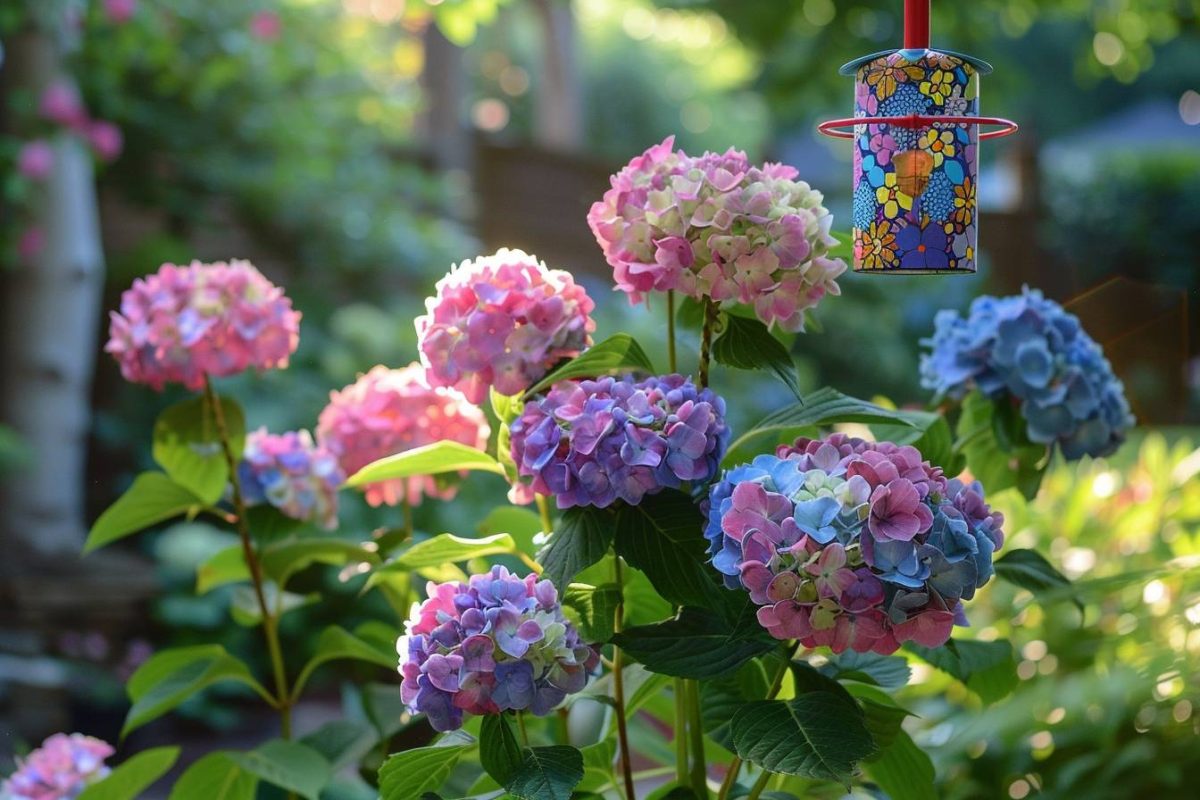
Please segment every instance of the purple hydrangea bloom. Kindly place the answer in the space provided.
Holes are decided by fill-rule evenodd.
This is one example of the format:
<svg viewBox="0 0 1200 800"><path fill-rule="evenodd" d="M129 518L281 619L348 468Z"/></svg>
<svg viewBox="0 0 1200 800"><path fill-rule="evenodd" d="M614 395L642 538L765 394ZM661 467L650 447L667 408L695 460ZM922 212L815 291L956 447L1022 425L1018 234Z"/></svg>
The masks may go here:
<svg viewBox="0 0 1200 800"><path fill-rule="evenodd" d="M79 734L66 734L58 733L47 738L40 747L23 759L19 759L16 771L0 785L0 796L6 800L73 800L89 785L105 777L110 771L103 761L115 752L105 741Z"/></svg>
<svg viewBox="0 0 1200 800"><path fill-rule="evenodd" d="M706 531L713 563L730 588L744 588L759 606L758 620L777 639L797 639L808 648L823 645L839 651L892 653L906 640L932 647L946 643L954 624L967 624L961 605L993 576L992 553L1003 544L1002 517L985 503L981 486L948 479L913 447L868 442L838 434L823 440L804 439L728 471L708 495Z"/></svg>
<svg viewBox="0 0 1200 800"><path fill-rule="evenodd" d="M544 397L531 399L511 427L511 454L521 476L531 478L533 492L555 496L559 508L590 505L606 508L618 499L636 505L646 495L690 481L705 483L715 475L730 438L723 399L708 389L698 389L690 380L678 374L641 380L610 377L557 384Z"/></svg>
<svg viewBox="0 0 1200 800"><path fill-rule="evenodd" d="M497 565L488 573L472 576L468 582L428 583L426 601L415 606L399 644L402 699L414 713L425 713L434 729L444 731L460 728L463 712L482 715L527 709L544 716L571 694L581 691L600 660L597 650L581 641L578 632L564 616L554 584L531 574L522 579Z"/></svg>
<svg viewBox="0 0 1200 800"><path fill-rule="evenodd" d="M1135 421L1120 380L1116 377L1100 346L1082 330L1078 318L1038 291L1026 288L1021 295L999 298L986 296L975 299L966 318L950 309L937 313L934 335L921 343L931 351L921 358L922 385L943 395L959 398L974 387L992 399L1010 398L1019 405L1030 441L1060 447L1067 460L1077 460L1084 455L1103 456L1116 451Z"/></svg>
<svg viewBox="0 0 1200 800"><path fill-rule="evenodd" d="M334 455L324 447L316 445L307 431L269 434L264 427L247 435L242 460L238 467L238 474L246 501L250 506L268 502L287 516L303 521L311 520L330 530L337 527L337 493L346 476Z"/></svg>

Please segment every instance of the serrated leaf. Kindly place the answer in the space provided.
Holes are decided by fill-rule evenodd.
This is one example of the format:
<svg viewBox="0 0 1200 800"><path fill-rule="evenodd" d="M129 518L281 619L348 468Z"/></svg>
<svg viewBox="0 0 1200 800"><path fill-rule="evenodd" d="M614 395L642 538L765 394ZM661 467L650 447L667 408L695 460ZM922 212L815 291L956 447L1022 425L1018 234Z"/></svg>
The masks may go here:
<svg viewBox="0 0 1200 800"><path fill-rule="evenodd" d="M147 472L137 476L129 489L96 520L90 531L83 549L85 554L132 534L169 519L198 511L206 505L197 495L172 481L165 473Z"/></svg>
<svg viewBox="0 0 1200 800"><path fill-rule="evenodd" d="M1008 488L1016 487L1027 500L1036 496L1048 464L1047 449L1044 445L1032 443L1020 432L1021 438L1003 445L997 436L996 403L975 390L965 397L962 404L962 411L956 430L957 438L956 447L963 456L970 471L990 495Z"/></svg>
<svg viewBox="0 0 1200 800"><path fill-rule="evenodd" d="M250 580L250 572L245 562L242 544L236 544L219 551L197 567L195 593L202 595L220 586Z"/></svg>
<svg viewBox="0 0 1200 800"><path fill-rule="evenodd" d="M533 538L542 531L542 523L538 514L528 508L506 505L493 508L477 526L477 533L482 536L504 533L511 535L518 550L532 553L534 549Z"/></svg>
<svg viewBox="0 0 1200 800"><path fill-rule="evenodd" d="M681 491L669 489L646 497L636 506L623 505L617 513L614 545L617 553L631 565L645 573L660 595L676 605L710 606L717 591L722 591L715 583L712 570L707 564L707 541L703 535L705 521L695 502Z"/></svg>
<svg viewBox="0 0 1200 800"><path fill-rule="evenodd" d="M262 587L266 603L276 617L280 617L291 612L319 602L321 598L319 593L300 594L282 590L272 582L266 582ZM238 624L245 627L254 627L262 623L262 614L256 593L251 585L241 585L234 588L231 599L230 610L232 619Z"/></svg>
<svg viewBox="0 0 1200 800"><path fill-rule="evenodd" d="M336 660L355 660L373 664L389 670L394 669L397 661L394 647L383 650L371 643L354 635L338 626L331 626L323 630L317 641L316 649L311 659L305 664L295 682L292 692L294 698L298 698L303 688L314 671L325 663Z"/></svg>
<svg viewBox="0 0 1200 800"><path fill-rule="evenodd" d="M599 586L592 586L585 584L571 583L561 597L564 608L574 611L575 623L584 641L593 643L606 642L613 635L616 610L622 600L621 589L615 584L606 584Z"/></svg>
<svg viewBox="0 0 1200 800"><path fill-rule="evenodd" d="M770 683L762 665L755 659L744 664L733 674L702 682L700 686L701 717L703 730L711 739L732 752L734 748L732 736L732 718L745 703L766 699Z"/></svg>
<svg viewBox="0 0 1200 800"><path fill-rule="evenodd" d="M628 334L618 333L594 345L580 355L554 370L525 391L526 396L538 393L560 381L578 378L588 378L632 372L654 373L653 364L636 340Z"/></svg>
<svg viewBox="0 0 1200 800"><path fill-rule="evenodd" d="M1036 596L1046 599L1059 599L1070 596L1071 582L1039 553L1029 549L1010 550L1002 557L994 562L996 576L1031 592ZM1079 597L1073 597L1073 601L1082 612L1083 605Z"/></svg>
<svg viewBox="0 0 1200 800"><path fill-rule="evenodd" d="M425 794L441 788L447 777L463 754L472 748L472 743L417 748L392 755L384 763L379 771L379 786L381 800L418 800Z"/></svg>
<svg viewBox="0 0 1200 800"><path fill-rule="evenodd" d="M608 552L614 538L616 517L612 512L589 506L570 508L563 514L557 530L553 534L545 548L538 554L538 561L544 568L543 576L551 581L561 593L584 569L601 560Z"/></svg>
<svg viewBox="0 0 1200 800"><path fill-rule="evenodd" d="M760 701L747 704L738 711L732 722L732 736L737 753L742 759L773 772L837 781L847 786L855 773L856 763L874 753L875 746L859 709L838 695L824 692L811 692L788 701Z"/></svg>
<svg viewBox="0 0 1200 800"><path fill-rule="evenodd" d="M315 730L302 737L299 741L319 753L328 761L335 772L357 763L375 746L379 738L374 728L363 722L346 719L336 719L325 723Z"/></svg>
<svg viewBox="0 0 1200 800"><path fill-rule="evenodd" d="M509 534L498 534L481 538L465 538L446 533L415 543L395 558L375 568L373 578L381 573L408 572L425 568L463 562L494 555L510 554L515 552L515 543Z"/></svg>
<svg viewBox="0 0 1200 800"><path fill-rule="evenodd" d="M218 432L215 417L206 397L198 396L170 406L159 415L153 430L152 454L155 460L175 483L189 490L208 505L215 503L223 494L229 479L228 468ZM244 447L245 433L244 415L239 405L231 398L221 397L219 399L234 458L239 458Z"/></svg>
<svg viewBox="0 0 1200 800"><path fill-rule="evenodd" d="M933 666L957 679L978 695L985 705L996 702L1011 693L1018 683L1015 655L1011 644L1008 640L986 641L951 639L941 648L926 648L909 642L905 647Z"/></svg>
<svg viewBox="0 0 1200 800"><path fill-rule="evenodd" d="M886 656L873 653L859 653L849 650L841 654L831 654L828 658L828 663L819 669L822 673L839 680L850 680L873 684L888 689L896 689L906 685L911 676L911 670L906 659L899 656Z"/></svg>
<svg viewBox="0 0 1200 800"><path fill-rule="evenodd" d="M907 733L899 731L891 744L884 748L875 756L865 762L864 766L869 775L887 794L891 800L937 800L938 796L934 785L935 769L929 756L916 745Z"/></svg>
<svg viewBox="0 0 1200 800"><path fill-rule="evenodd" d="M775 641L732 625L718 613L705 609L684 607L675 618L654 624L633 627L614 635L611 641L653 672L676 677L707 679L727 674L745 662L772 649Z"/></svg>
<svg viewBox="0 0 1200 800"><path fill-rule="evenodd" d="M743 370L766 370L774 374L803 403L803 398L799 385L794 362L788 348L773 335L761 321L727 313L724 317L724 328L712 344L712 356L717 363Z"/></svg>
<svg viewBox="0 0 1200 800"><path fill-rule="evenodd" d="M247 753L232 754L231 758L245 771L254 775L266 782L292 792L310 800L319 800L320 793L332 777L331 767L322 755L315 750L301 743L276 739L267 742Z"/></svg>
<svg viewBox="0 0 1200 800"><path fill-rule="evenodd" d="M143 791L160 778L173 766L179 755L181 748L174 746L155 748L138 753L113 769L111 773L101 780L87 787L77 796L77 800L134 800L141 795Z"/></svg>
<svg viewBox="0 0 1200 800"><path fill-rule="evenodd" d="M522 763L504 787L513 795L524 800L570 800L572 791L583 779L584 771L582 754L576 748L565 745L526 748L523 752L524 758Z"/></svg>
<svg viewBox="0 0 1200 800"><path fill-rule="evenodd" d="M829 387L824 387L805 396L803 400L780 409L765 417L742 434L730 446L730 450L736 450L744 439L761 435L769 431L780 431L792 428L815 427L851 422L870 424L874 423L895 424L906 426L911 425L895 412L877 405L845 395Z"/></svg>
<svg viewBox="0 0 1200 800"><path fill-rule="evenodd" d="M513 730L508 714L488 714L482 717L479 739L479 754L481 764L489 776L502 786L506 786L522 767L525 756Z"/></svg>
<svg viewBox="0 0 1200 800"><path fill-rule="evenodd" d="M273 542L262 549L261 560L264 574L280 586L286 586L287 581L297 572L315 563L329 564L338 566L350 563L379 564L379 558L374 551L365 548L359 543L327 537L315 538L294 538Z"/></svg>
<svg viewBox="0 0 1200 800"><path fill-rule="evenodd" d="M243 770L230 753L218 751L205 755L186 769L176 782L169 796L169 800L199 800L254 800L258 781L257 777Z"/></svg>
<svg viewBox="0 0 1200 800"><path fill-rule="evenodd" d="M494 458L483 451L455 441L444 440L385 457L365 466L347 480L346 487L358 487L377 482L419 476L425 476L466 471L482 471L504 476L504 469Z"/></svg>

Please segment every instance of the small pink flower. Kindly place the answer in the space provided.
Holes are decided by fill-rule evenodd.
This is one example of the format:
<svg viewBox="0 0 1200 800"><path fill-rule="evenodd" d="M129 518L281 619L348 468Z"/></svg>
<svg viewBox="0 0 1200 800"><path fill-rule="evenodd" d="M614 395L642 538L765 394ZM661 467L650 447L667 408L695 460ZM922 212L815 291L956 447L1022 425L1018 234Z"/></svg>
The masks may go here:
<svg viewBox="0 0 1200 800"><path fill-rule="evenodd" d="M870 518L868 524L871 534L878 540L910 541L919 534L929 530L933 521L932 512L922 501L914 485L908 479L898 478L885 485L877 486L870 496Z"/></svg>
<svg viewBox="0 0 1200 800"><path fill-rule="evenodd" d="M844 547L838 543L834 542L825 546L821 551L816 561L806 566L806 571L815 578L814 582L820 597L840 598L845 591L857 582L855 572L845 567L847 561Z"/></svg>
<svg viewBox="0 0 1200 800"><path fill-rule="evenodd" d="M39 113L44 119L80 131L86 125L88 117L75 87L64 79L51 84L43 91L39 103Z"/></svg>
<svg viewBox="0 0 1200 800"><path fill-rule="evenodd" d="M900 642L913 641L923 646L932 648L944 645L951 635L954 623L954 614L948 610L929 608L922 611L904 622L893 626L896 639Z"/></svg>
<svg viewBox="0 0 1200 800"><path fill-rule="evenodd" d="M253 15L249 24L250 33L258 39L266 41L272 41L278 38L282 31L282 20L277 13L270 11L260 11Z"/></svg>
<svg viewBox="0 0 1200 800"><path fill-rule="evenodd" d="M91 122L88 126L87 138L95 154L101 161L110 162L114 160L121 154L124 142L122 133L119 127L108 121L99 120Z"/></svg>
<svg viewBox="0 0 1200 800"><path fill-rule="evenodd" d="M110 771L103 761L114 753L114 749L104 741L79 734L66 734L58 733L47 738L40 747L23 759L18 759L16 771L0 784L0 797L24 800L66 800L77 797L86 787L105 777Z"/></svg>
<svg viewBox="0 0 1200 800"><path fill-rule="evenodd" d="M49 177L53 169L55 159L52 146L46 140L34 140L23 145L18 155L17 164L18 172L25 177L34 181L42 181Z"/></svg>
<svg viewBox="0 0 1200 800"><path fill-rule="evenodd" d="M135 14L137 9L137 0L103 0L103 9L106 16L109 21L115 24L122 24L129 21Z"/></svg>

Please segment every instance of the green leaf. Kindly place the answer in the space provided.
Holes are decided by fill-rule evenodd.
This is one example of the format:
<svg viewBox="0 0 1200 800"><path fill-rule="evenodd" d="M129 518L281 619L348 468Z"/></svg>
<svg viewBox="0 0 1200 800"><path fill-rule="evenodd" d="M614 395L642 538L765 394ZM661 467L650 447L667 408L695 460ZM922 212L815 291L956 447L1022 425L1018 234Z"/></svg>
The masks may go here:
<svg viewBox="0 0 1200 800"><path fill-rule="evenodd" d="M174 482L195 494L204 504L213 505L222 496L229 479L228 469L212 408L204 396L198 396L169 407L160 414L154 426L152 452L154 459ZM237 459L244 449L245 431L244 415L239 405L232 398L220 397L220 402L232 452Z"/></svg>
<svg viewBox="0 0 1200 800"><path fill-rule="evenodd" d="M479 753L481 764L489 776L502 786L506 786L522 767L525 756L513 730L508 713L486 715L482 718L479 739Z"/></svg>
<svg viewBox="0 0 1200 800"><path fill-rule="evenodd" d="M703 730L711 739L732 752L734 748L732 736L732 720L737 711L746 703L766 699L769 686L768 678L761 664L756 660L743 664L735 673L701 683L701 717Z"/></svg>
<svg viewBox="0 0 1200 800"><path fill-rule="evenodd" d="M533 540L536 535L542 532L542 524L539 515L527 508L507 505L494 508L477 526L477 533L484 536L500 533L507 533L511 535L518 550L532 553L534 549Z"/></svg>
<svg viewBox="0 0 1200 800"><path fill-rule="evenodd" d="M1071 595L1071 582L1039 553L1029 549L1016 549L1008 552L994 563L995 570L997 577L1025 589L1042 598L1061 598ZM1071 598L1082 612L1083 607L1082 602L1078 597Z"/></svg>
<svg viewBox="0 0 1200 800"><path fill-rule="evenodd" d="M92 527L83 549L87 553L156 524L181 515L197 512L207 504L189 490L177 484L164 474L155 472L147 472L138 475L131 486L117 501L101 514Z"/></svg>
<svg viewBox="0 0 1200 800"><path fill-rule="evenodd" d="M900 731L896 735L894 741L875 756L865 762L866 772L892 800L937 800L938 796L934 785L935 769L929 756L916 745L907 733Z"/></svg>
<svg viewBox="0 0 1200 800"><path fill-rule="evenodd" d="M615 551L633 566L643 571L660 594L674 605L711 606L715 593L722 591L713 580L713 572L707 565L707 541L703 535L705 521L695 502L682 491L668 489L657 494L646 496L638 506L622 505L616 516Z"/></svg>
<svg viewBox="0 0 1200 800"><path fill-rule="evenodd" d="M304 666L296 680L292 692L293 699L299 698L304 687L314 671L322 665L334 660L356 660L374 664L388 670L395 669L397 661L394 648L383 650L337 626L330 626L323 631L318 638L314 655Z"/></svg>
<svg viewBox="0 0 1200 800"><path fill-rule="evenodd" d="M744 705L735 715L732 722L732 736L737 753L742 759L772 772L836 781L848 786L858 762L874 752L875 746L859 708L839 695L825 692L811 692L788 701L758 701Z"/></svg>
<svg viewBox="0 0 1200 800"><path fill-rule="evenodd" d="M318 752L328 761L335 772L357 763L377 744L379 738L374 728L363 722L346 719L336 719L328 722L301 738L300 742Z"/></svg>
<svg viewBox="0 0 1200 800"><path fill-rule="evenodd" d="M653 364L635 339L627 334L618 333L593 346L578 356L549 373L525 392L526 396L538 393L560 381L577 378L588 378L632 372L654 373Z"/></svg>
<svg viewBox="0 0 1200 800"><path fill-rule="evenodd" d="M77 800L135 800L146 789L165 774L173 765L179 756L180 748L175 746L166 746L143 751L131 757L115 768L110 774L100 781L87 787L78 796Z"/></svg>
<svg viewBox="0 0 1200 800"><path fill-rule="evenodd" d="M190 766L176 782L168 800L238 800L254 800L258 781L255 776L243 770L230 753L218 751L205 755Z"/></svg>
<svg viewBox="0 0 1200 800"><path fill-rule="evenodd" d="M651 671L676 677L703 679L717 677L732 671L747 661L772 649L775 641L738 628L713 611L685 606L675 618L651 625L633 627L614 635L611 641Z"/></svg>
<svg viewBox="0 0 1200 800"><path fill-rule="evenodd" d="M300 594L281 590L272 582L265 582L262 588L267 605L279 617L291 612L319 602L321 598L319 593ZM236 587L232 595L230 608L231 616L236 623L245 627L254 627L262 623L262 612L255 592L249 584Z"/></svg>
<svg viewBox="0 0 1200 800"><path fill-rule="evenodd" d="M515 552L515 543L509 534L498 534L476 539L459 537L447 532L414 544L397 557L375 568L372 581L373 585L375 575L397 572L406 572L448 564L465 562L472 559Z"/></svg>
<svg viewBox="0 0 1200 800"><path fill-rule="evenodd" d="M886 656L873 653L859 653L849 650L839 655L835 654L829 656L828 663L819 670L824 674L838 680L852 680L876 685L888 689L896 689L906 685L911 676L911 670L906 659L899 656Z"/></svg>
<svg viewBox="0 0 1200 800"><path fill-rule="evenodd" d="M346 487L358 487L377 482L419 476L434 475L474 470L504 475L504 469L493 457L482 451L459 442L445 440L419 447L383 458L365 466L347 480Z"/></svg>
<svg viewBox="0 0 1200 800"><path fill-rule="evenodd" d="M926 648L909 642L906 647L931 665L957 679L978 695L985 705L996 702L1011 693L1018 683L1015 655L1011 643L1007 640L989 641L951 639L941 648Z"/></svg>
<svg viewBox="0 0 1200 800"><path fill-rule="evenodd" d="M863 712L866 725L879 749L887 748L894 742L901 731L904 719L914 715L906 709L900 706L885 692L874 687L862 685L850 685L851 694L856 698Z"/></svg>
<svg viewBox="0 0 1200 800"><path fill-rule="evenodd" d="M606 642L613 635L616 609L620 605L622 597L620 587L615 584L606 584L599 586L592 586L585 584L571 583L562 596L562 604L568 609L574 612L574 621L584 640L588 642Z"/></svg>
<svg viewBox="0 0 1200 800"><path fill-rule="evenodd" d="M1020 439L1002 444L997 435L998 429L1005 429L997 423L997 403L976 391L966 395L956 430L958 440L955 446L964 457L971 472L982 484L990 495L1008 488L1016 487L1026 499L1033 499L1039 488L1049 460L1046 446L1029 442L1023 430L1018 431ZM1013 433L1006 431L1005 438L1011 438Z"/></svg>
<svg viewBox="0 0 1200 800"><path fill-rule="evenodd" d="M263 570L266 576L281 586L285 586L290 578L297 572L315 563L341 565L354 562L359 563L379 564L379 558L373 550L368 550L358 543L332 538L293 538L271 543L263 549L261 559Z"/></svg>
<svg viewBox="0 0 1200 800"><path fill-rule="evenodd" d="M712 345L712 356L717 363L743 370L769 370L786 385L799 400L803 402L793 359L787 347L775 337L762 321L725 313L723 329Z"/></svg>
<svg viewBox="0 0 1200 800"><path fill-rule="evenodd" d="M247 685L270 703L270 694L254 679L245 663L227 653L221 645L201 645L162 651L154 655L138 668L128 681L126 688L132 702L121 733L122 738L133 730L171 710L203 689L220 682L235 682Z"/></svg>
<svg viewBox="0 0 1200 800"><path fill-rule="evenodd" d="M300 743L277 739L268 741L248 753L235 754L230 757L244 770L271 784L311 800L319 800L320 792L332 779L332 769L324 757L312 748Z"/></svg>
<svg viewBox="0 0 1200 800"><path fill-rule="evenodd" d="M412 749L390 756L379 770L379 784L381 800L418 800L426 793L440 789L461 756L474 747L473 743L445 746L431 746Z"/></svg>
<svg viewBox="0 0 1200 800"><path fill-rule="evenodd" d="M562 516L558 529L551 536L548 544L538 555L537 561L544 567L544 577L550 580L560 591L564 591L580 572L601 560L608 552L613 540L616 516L610 511L589 506L569 508Z"/></svg>
<svg viewBox="0 0 1200 800"><path fill-rule="evenodd" d="M582 781L584 773L582 753L575 748L565 745L525 748L523 762L505 785L509 793L523 800L570 800L573 789Z"/></svg>
<svg viewBox="0 0 1200 800"><path fill-rule="evenodd" d="M235 544L221 550L197 567L195 593L202 595L222 585L250 580L251 576L245 561L242 544Z"/></svg>
<svg viewBox="0 0 1200 800"><path fill-rule="evenodd" d="M877 441L889 441L901 445L911 445L917 448L931 464L942 467L947 476L955 476L962 472L965 466L965 458L954 450L954 436L948 421L942 414L936 412L912 410L900 410L895 413L909 425L877 424L870 427Z"/></svg>
<svg viewBox="0 0 1200 800"><path fill-rule="evenodd" d="M730 445L730 450L737 449L742 440L771 431L782 431L792 428L825 426L848 422L867 423L887 423L907 426L911 424L893 411L874 404L845 395L831 388L824 387L804 397L803 401L789 405L765 417L745 432Z"/></svg>

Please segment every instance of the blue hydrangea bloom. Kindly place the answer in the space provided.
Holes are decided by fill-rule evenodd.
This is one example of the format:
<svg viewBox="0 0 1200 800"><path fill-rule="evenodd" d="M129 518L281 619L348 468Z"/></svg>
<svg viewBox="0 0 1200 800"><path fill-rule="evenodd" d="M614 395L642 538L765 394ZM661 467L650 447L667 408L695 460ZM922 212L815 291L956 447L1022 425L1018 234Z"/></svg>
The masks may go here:
<svg viewBox="0 0 1200 800"><path fill-rule="evenodd" d="M1001 298L986 296L975 299L967 316L946 309L936 314L934 335L921 343L930 351L921 357L921 385L942 395L959 398L975 387L992 399L1013 398L1019 403L1030 441L1048 445L1058 445L1067 460L1077 460L1085 455L1104 456L1116 451L1135 421L1120 380L1116 377L1100 346L1081 328L1078 318L1028 286L1021 295Z"/></svg>

